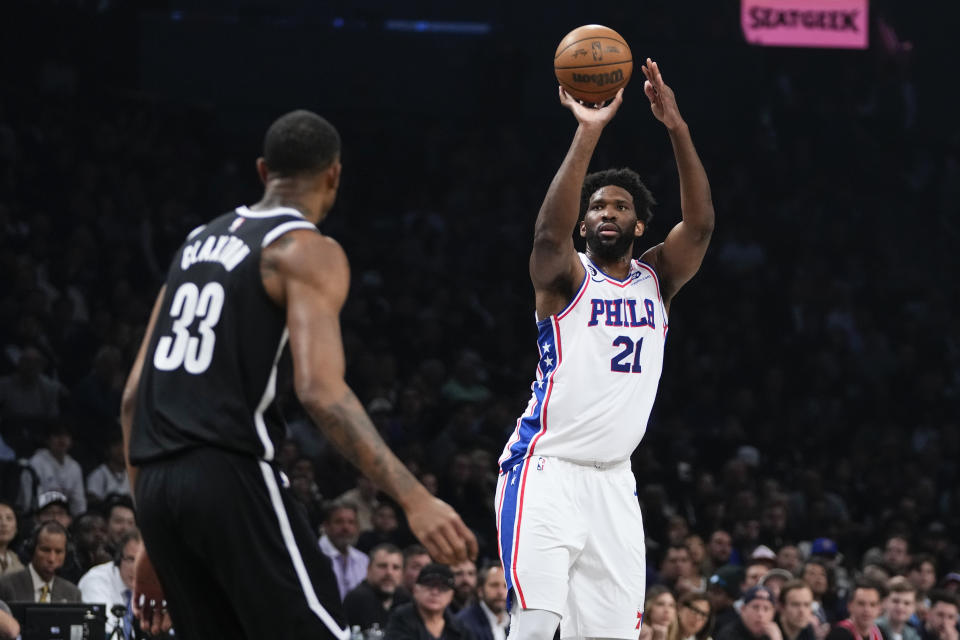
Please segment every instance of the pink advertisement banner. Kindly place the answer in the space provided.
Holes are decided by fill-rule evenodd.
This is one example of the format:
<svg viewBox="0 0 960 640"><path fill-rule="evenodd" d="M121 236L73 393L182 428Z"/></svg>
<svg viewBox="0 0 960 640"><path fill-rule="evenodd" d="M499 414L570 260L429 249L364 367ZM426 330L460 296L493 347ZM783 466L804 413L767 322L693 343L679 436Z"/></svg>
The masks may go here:
<svg viewBox="0 0 960 640"><path fill-rule="evenodd" d="M741 18L742 28L747 42L761 46L808 47L831 48L866 49L868 45L868 0L741 0Z"/></svg>

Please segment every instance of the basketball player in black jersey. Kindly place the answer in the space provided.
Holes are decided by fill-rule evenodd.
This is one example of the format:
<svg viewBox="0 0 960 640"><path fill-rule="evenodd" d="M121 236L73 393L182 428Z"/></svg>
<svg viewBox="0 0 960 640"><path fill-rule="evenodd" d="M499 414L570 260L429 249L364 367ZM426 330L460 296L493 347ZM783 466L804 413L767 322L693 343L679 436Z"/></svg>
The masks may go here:
<svg viewBox="0 0 960 640"><path fill-rule="evenodd" d="M276 120L266 133L264 154L256 166L266 190L261 201L249 208L240 207L193 231L175 256L153 310L145 336L124 392L121 423L146 551L138 561L137 582L141 619L154 633L173 623L180 638L344 638L345 633L335 578L306 520L296 508L271 460L285 429L273 403L278 361L289 341L297 397L326 437L348 459L404 507L412 530L438 562L453 562L476 556L476 539L448 505L432 497L389 450L344 379L345 364L338 317L349 287L349 266L342 248L315 228L333 206L341 174L339 134L325 119L306 111L294 111Z"/></svg>

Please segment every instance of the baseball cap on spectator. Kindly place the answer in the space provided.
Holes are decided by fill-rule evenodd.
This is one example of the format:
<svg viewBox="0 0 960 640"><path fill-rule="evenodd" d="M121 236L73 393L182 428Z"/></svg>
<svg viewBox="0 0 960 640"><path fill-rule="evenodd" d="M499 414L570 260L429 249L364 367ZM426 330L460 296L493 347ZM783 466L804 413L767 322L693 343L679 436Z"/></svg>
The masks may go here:
<svg viewBox="0 0 960 640"><path fill-rule="evenodd" d="M776 563L776 553L766 545L760 545L755 548L751 554L750 559L751 562L761 562L768 565L772 568Z"/></svg>
<svg viewBox="0 0 960 640"><path fill-rule="evenodd" d="M794 576L789 571L779 568L773 568L760 578L758 584L762 586L766 585L767 582L774 579L781 579L785 581L789 581L794 579Z"/></svg>
<svg viewBox="0 0 960 640"><path fill-rule="evenodd" d="M960 573L954 572L950 572L945 575L941 582L940 586L945 587L951 583L956 583L960 586Z"/></svg>
<svg viewBox="0 0 960 640"><path fill-rule="evenodd" d="M436 563L430 563L422 568L416 580L416 584L427 586L454 588L454 579L452 571L447 565Z"/></svg>
<svg viewBox="0 0 960 640"><path fill-rule="evenodd" d="M59 504L69 511L69 502L67 497L60 491L51 490L42 493L38 496L37 513L41 512L48 507L52 505Z"/></svg>
<svg viewBox="0 0 960 640"><path fill-rule="evenodd" d="M773 605L775 604L773 594L768 588L760 585L758 585L748 589L743 596L743 605L745 606L754 600L761 599L768 601Z"/></svg>
<svg viewBox="0 0 960 640"><path fill-rule="evenodd" d="M732 599L737 599L740 594L740 585L743 580L743 572L741 568L734 565L724 565L718 569L709 579L707 585L707 589L717 588L723 591Z"/></svg>
<svg viewBox="0 0 960 640"><path fill-rule="evenodd" d="M736 458L748 466L753 467L758 467L760 459L760 454L758 449L750 445L744 445L739 447L736 454Z"/></svg>
<svg viewBox="0 0 960 640"><path fill-rule="evenodd" d="M818 555L833 557L837 555L838 551L837 544L831 539L822 537L820 538L816 538L812 543L810 552L811 556Z"/></svg>

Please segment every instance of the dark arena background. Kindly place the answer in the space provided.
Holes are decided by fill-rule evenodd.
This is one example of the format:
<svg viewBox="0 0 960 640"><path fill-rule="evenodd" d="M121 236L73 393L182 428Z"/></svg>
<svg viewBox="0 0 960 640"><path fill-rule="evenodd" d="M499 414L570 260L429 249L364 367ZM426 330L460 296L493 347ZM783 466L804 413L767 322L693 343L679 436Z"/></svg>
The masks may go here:
<svg viewBox="0 0 960 640"><path fill-rule="evenodd" d="M884 552L892 535L906 539L911 559L931 558L938 584L957 587L960 568L960 251L960 130L956 4L870 0L866 49L762 46L746 42L738 2L400 2L220 1L38 0L5 4L0 21L0 428L4 440L3 497L19 511L18 548L38 499L18 492L25 476L17 460L30 460L50 425L67 425L84 478L101 463L118 432L120 394L170 257L194 226L261 195L254 164L270 121L299 106L325 115L342 133L343 178L337 204L321 229L344 245L352 266L352 287L342 318L349 382L392 448L478 533L481 562L497 559L493 497L499 451L526 404L537 361L533 297L527 266L536 212L574 132L575 120L558 102L551 56L563 35L580 24L601 23L620 31L639 60L655 58L676 96L710 178L717 217L712 244L700 272L673 301L661 389L643 442L632 458L645 521L651 585L670 544L708 542L718 529L732 536L732 563L743 565L759 544L828 556L833 577L826 597L839 602L857 575L890 576L910 569ZM591 167L631 166L642 175L660 203L641 249L661 240L680 217L677 175L667 134L650 113L638 64L620 111L605 131ZM281 395L291 437L279 460L316 525L324 503L357 486L357 475L310 426L286 381ZM700 548L694 558L705 579L716 569Z"/></svg>

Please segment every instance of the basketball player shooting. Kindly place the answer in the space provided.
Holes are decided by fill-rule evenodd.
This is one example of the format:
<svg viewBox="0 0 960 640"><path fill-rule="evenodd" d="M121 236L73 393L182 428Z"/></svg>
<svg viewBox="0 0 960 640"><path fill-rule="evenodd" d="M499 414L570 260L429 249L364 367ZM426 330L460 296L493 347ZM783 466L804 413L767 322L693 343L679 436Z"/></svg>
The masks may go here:
<svg viewBox="0 0 960 640"><path fill-rule="evenodd" d="M656 62L646 59L644 90L654 116L667 127L679 172L682 218L662 243L647 249L638 260L632 259L635 241L646 231L654 199L637 174L627 168L585 174L601 133L623 104L622 88L607 107L585 107L560 88L560 102L574 114L578 125L573 141L547 192L537 218L529 267L534 288L540 359L531 399L502 453L496 499L499 549L508 585L512 612L510 640L550 640L560 624L561 638L637 638L642 620L646 573L643 526L629 457L644 435L660 378L671 299L700 268L713 230L714 213L708 180L670 87L665 84ZM586 242L586 253L577 253L571 234L577 229Z"/></svg>
<svg viewBox="0 0 960 640"><path fill-rule="evenodd" d="M316 229L336 200L341 172L339 134L326 120L308 111L293 111L276 120L268 130L257 169L266 189L259 203L225 213L193 231L176 254L152 312L147 331L125 389L121 417L129 471L138 507L138 520L149 555L138 556L136 571L137 604L144 627L154 634L174 624L179 638L347 638L335 577L304 515L297 508L273 462L285 427L274 402L278 364L289 341L295 390L300 402L333 446L405 509L411 529L437 561L450 563L477 556L476 540L454 511L426 491L388 448L344 379L345 362L338 318L349 288L349 266L342 247Z"/></svg>

